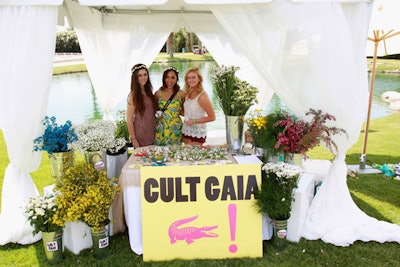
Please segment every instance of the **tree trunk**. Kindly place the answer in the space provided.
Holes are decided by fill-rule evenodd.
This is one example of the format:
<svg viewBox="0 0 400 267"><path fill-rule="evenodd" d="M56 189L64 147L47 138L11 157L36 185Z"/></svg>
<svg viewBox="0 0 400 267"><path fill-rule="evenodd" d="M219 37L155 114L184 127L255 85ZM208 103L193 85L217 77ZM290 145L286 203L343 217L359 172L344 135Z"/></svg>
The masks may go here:
<svg viewBox="0 0 400 267"><path fill-rule="evenodd" d="M170 57L173 57L174 49L174 34L172 31L169 36L167 40L166 50Z"/></svg>
<svg viewBox="0 0 400 267"><path fill-rule="evenodd" d="M193 44L194 46L193 41L193 34L191 31L189 34L189 46L191 50L192 52L193 50Z"/></svg>

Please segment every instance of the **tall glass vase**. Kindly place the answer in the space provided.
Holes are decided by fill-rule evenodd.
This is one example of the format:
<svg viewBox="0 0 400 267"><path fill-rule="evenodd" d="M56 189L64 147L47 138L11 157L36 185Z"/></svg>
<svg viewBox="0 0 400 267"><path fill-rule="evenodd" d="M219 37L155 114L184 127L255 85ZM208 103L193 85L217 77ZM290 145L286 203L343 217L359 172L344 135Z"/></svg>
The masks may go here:
<svg viewBox="0 0 400 267"><path fill-rule="evenodd" d="M87 164L91 164L97 171L107 171L107 156L106 151L88 151L86 152L85 153L85 159Z"/></svg>
<svg viewBox="0 0 400 267"><path fill-rule="evenodd" d="M227 152L231 154L241 154L244 136L243 128L244 130L244 117L242 116L225 116L226 130L226 132Z"/></svg>

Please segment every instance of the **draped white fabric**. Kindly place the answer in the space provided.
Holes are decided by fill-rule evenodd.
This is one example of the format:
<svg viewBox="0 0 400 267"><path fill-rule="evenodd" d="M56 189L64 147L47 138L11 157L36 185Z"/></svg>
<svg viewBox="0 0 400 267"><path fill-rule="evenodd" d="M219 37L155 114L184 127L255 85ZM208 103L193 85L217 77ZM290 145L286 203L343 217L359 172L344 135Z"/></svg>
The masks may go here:
<svg viewBox="0 0 400 267"><path fill-rule="evenodd" d="M138 14L134 16L118 14L108 14L104 16L98 11L87 7L83 7L74 2L66 1L73 24L75 28L86 65L98 100L104 114L104 119L111 119L114 114L110 114L111 110L120 103L121 99L126 99L130 89L130 70L133 65L137 63L143 63L149 66L157 55L175 25L177 19L175 14Z"/></svg>
<svg viewBox="0 0 400 267"><path fill-rule="evenodd" d="M400 241L399 235L400 227L384 222L376 223L376 220L367 216L356 206L351 197L346 182L347 168L345 162L345 155L348 148L356 142L366 113L367 95L367 75L364 51L359 47L365 47L370 4L366 3L340 4L326 3L314 3L294 4L288 1L277 0L268 5L209 6L213 13L234 41L241 46L246 56L272 86L274 90L285 103L296 115L301 116L310 108L321 109L336 116L337 126L346 129L349 138L342 137L336 138L339 148L339 156L335 159L318 195L314 200L305 224L303 236L309 239L320 239L336 245L348 245L357 240ZM378 225L381 235L376 235Z"/></svg>
<svg viewBox="0 0 400 267"><path fill-rule="evenodd" d="M231 66L231 65L240 67L236 74L240 78L259 88L259 92L257 98L259 107L265 107L274 94L273 90L267 86L267 80L259 74L257 69L252 65L236 43L232 41L230 37L221 26L216 18L211 14L200 14L196 15L192 14L183 14L183 19L187 25L189 25L191 32L196 32L196 34L212 55L215 61L220 65Z"/></svg>
<svg viewBox="0 0 400 267"><path fill-rule="evenodd" d="M32 236L32 228L27 221L22 209L25 201L30 197L38 195L38 191L29 173L37 169L40 164L41 153L32 152L33 145L32 140L42 133L41 121L46 113L53 62L56 33L57 7L13 6L0 6L0 67L0 124L7 146L8 155L10 162L5 172L2 190L2 204L0 218L0 246L10 242L24 244L32 243L40 239L40 235Z"/></svg>

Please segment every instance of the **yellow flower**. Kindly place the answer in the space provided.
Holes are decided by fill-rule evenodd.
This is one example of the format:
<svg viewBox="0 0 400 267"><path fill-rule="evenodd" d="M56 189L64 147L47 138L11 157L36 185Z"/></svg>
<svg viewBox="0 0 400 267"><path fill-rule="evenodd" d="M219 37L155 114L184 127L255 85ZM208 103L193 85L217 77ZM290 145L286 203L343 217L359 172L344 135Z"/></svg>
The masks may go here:
<svg viewBox="0 0 400 267"><path fill-rule="evenodd" d="M98 172L92 165L84 163L78 163L69 168L61 175L60 180L56 186L56 193L57 191L56 202L60 207L54 217L54 222L58 225L63 226L68 221L73 221L82 220L87 223L90 227L99 227L108 223L108 219L109 209L114 198L120 189L116 182L116 178L111 179L107 178L106 172Z"/></svg>

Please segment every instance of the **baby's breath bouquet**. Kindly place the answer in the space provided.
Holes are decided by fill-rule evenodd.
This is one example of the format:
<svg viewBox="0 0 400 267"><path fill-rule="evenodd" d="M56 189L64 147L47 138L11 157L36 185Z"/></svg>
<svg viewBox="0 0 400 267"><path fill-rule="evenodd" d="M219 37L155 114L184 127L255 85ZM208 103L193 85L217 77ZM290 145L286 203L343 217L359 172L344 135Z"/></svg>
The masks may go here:
<svg viewBox="0 0 400 267"><path fill-rule="evenodd" d="M258 92L258 89L247 82L241 80L235 76L235 72L239 69L239 67L231 66L227 67L223 65L215 69L214 74L212 78L214 83L214 92L225 115L230 116L244 116L250 107L258 102L256 97Z"/></svg>
<svg viewBox="0 0 400 267"><path fill-rule="evenodd" d="M98 172L91 164L87 164L83 162L79 162L73 166L67 168L60 178L60 182L56 184L56 190L57 194L56 203L59 207L54 216L54 221L59 225L64 225L65 222L82 220L90 226L95 229L108 224L109 220L108 216L111 203L120 189L116 182L116 178L108 179L106 172Z"/></svg>
<svg viewBox="0 0 400 267"><path fill-rule="evenodd" d="M302 169L296 165L289 164L282 162L277 163L266 163L262 168L262 180L261 189L256 194L256 204L259 212L267 214L271 219L278 220L285 220L289 219L291 211L291 206L294 199L294 194L293 190L297 187L297 180L302 171Z"/></svg>
<svg viewBox="0 0 400 267"><path fill-rule="evenodd" d="M57 206L55 201L55 197L52 195L46 195L42 196L31 197L28 201L25 206L25 215L30 224L34 229L32 233L34 235L40 232L56 232L61 230L64 224L60 223L59 225L53 222L54 215L57 211Z"/></svg>
<svg viewBox="0 0 400 267"><path fill-rule="evenodd" d="M58 124L55 117L46 116L41 123L45 126L43 134L33 140L34 144L33 150L36 151L45 150L50 156L52 153L63 152L67 152L69 149L69 144L76 140L77 136L72 125L71 121L67 120L65 124Z"/></svg>
<svg viewBox="0 0 400 267"><path fill-rule="evenodd" d="M76 126L75 131L78 137L78 139L70 144L70 147L74 149L83 153L88 152L105 151L113 146L115 137L116 125L113 121L105 120L97 120L93 121L87 121L80 124Z"/></svg>

